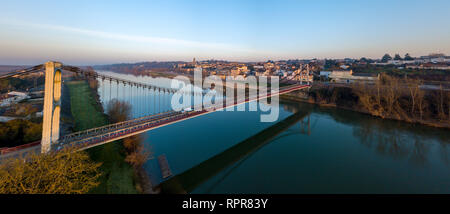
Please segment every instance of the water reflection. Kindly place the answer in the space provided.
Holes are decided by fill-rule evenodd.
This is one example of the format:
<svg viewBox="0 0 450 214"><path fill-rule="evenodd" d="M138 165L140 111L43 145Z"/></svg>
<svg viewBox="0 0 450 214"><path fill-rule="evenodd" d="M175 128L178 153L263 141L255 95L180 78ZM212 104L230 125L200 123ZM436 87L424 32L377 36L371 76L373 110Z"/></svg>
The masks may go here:
<svg viewBox="0 0 450 214"><path fill-rule="evenodd" d="M262 131L238 144L186 171L162 183L161 186L163 192L172 193L181 193L190 192L207 180L228 167L232 166L217 182L221 182L229 174L253 154L269 143L292 134L291 132L286 132L289 128L306 118L310 113L310 108L304 109L301 110L295 109L296 113ZM302 133L299 129L295 134ZM308 124L303 122L299 124ZM284 133L283 136L279 134Z"/></svg>
<svg viewBox="0 0 450 214"><path fill-rule="evenodd" d="M325 113L331 116L337 121L347 124L352 125L353 129L353 135L358 138L360 143L374 150L379 154L391 157L395 159L407 159L413 164L420 166L424 166L428 164L429 156L435 154L432 150L435 149L444 163L449 166L449 160L450 150L449 152L450 136L448 130L416 125L398 121L384 120L366 115L356 113L342 110L317 108L316 112Z"/></svg>

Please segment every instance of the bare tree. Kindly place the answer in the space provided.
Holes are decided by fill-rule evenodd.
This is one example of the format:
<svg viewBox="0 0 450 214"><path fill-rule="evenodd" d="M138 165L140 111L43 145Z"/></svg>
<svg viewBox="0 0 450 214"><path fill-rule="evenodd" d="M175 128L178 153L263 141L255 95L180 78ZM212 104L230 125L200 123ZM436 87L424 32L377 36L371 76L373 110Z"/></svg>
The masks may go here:
<svg viewBox="0 0 450 214"><path fill-rule="evenodd" d="M420 80L410 80L407 82L408 90L409 88L409 93L411 101L411 113L412 117L414 117L415 113L416 102L418 94L420 89L419 87L421 83L420 84Z"/></svg>
<svg viewBox="0 0 450 214"><path fill-rule="evenodd" d="M450 92L447 92L447 101L448 113L447 111L448 115L448 120L450 123Z"/></svg>
<svg viewBox="0 0 450 214"><path fill-rule="evenodd" d="M439 94L438 99L438 104L439 102L438 109L439 114L438 112L439 121L440 120L445 120L446 117L444 107L444 91L442 85L440 85L440 88L438 94Z"/></svg>
<svg viewBox="0 0 450 214"><path fill-rule="evenodd" d="M394 116L394 114L393 109L394 111L394 105L395 105L399 104L397 103L399 96L398 79L393 77L391 77L386 75L385 77L386 81L386 85L383 87L384 89L383 97L386 103L385 107L386 107L388 115L390 116Z"/></svg>
<svg viewBox="0 0 450 214"><path fill-rule="evenodd" d="M118 99L113 99L108 103L107 110L107 114L108 114L110 118L110 122L115 123L125 121L130 118L131 112L131 105L125 102L117 100Z"/></svg>
<svg viewBox="0 0 450 214"><path fill-rule="evenodd" d="M425 91L423 90L418 90L416 99L417 101L417 105L419 112L420 120L423 120L423 112L425 105Z"/></svg>
<svg viewBox="0 0 450 214"><path fill-rule="evenodd" d="M375 99L377 106L378 116L379 116L383 118L384 116L384 108L382 104L382 81L380 80L378 81L376 81L376 92ZM383 74L382 77L384 76Z"/></svg>
<svg viewBox="0 0 450 214"><path fill-rule="evenodd" d="M360 83L358 83L354 85L353 89L357 95L359 99L359 103L361 104L362 108L366 110L369 113L373 114L374 112L373 103L371 94L370 90L367 85Z"/></svg>

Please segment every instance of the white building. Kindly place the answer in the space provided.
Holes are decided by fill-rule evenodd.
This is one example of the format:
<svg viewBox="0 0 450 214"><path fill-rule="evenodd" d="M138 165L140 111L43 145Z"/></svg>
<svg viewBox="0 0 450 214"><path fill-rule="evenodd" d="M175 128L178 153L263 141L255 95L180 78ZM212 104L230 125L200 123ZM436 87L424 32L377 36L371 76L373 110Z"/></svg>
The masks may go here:
<svg viewBox="0 0 450 214"><path fill-rule="evenodd" d="M343 83L362 82L371 82L379 80L379 75L373 74L375 75L369 74L353 74L353 70L346 71L348 70L342 70L340 71L332 71L328 76L331 80L332 82Z"/></svg>
<svg viewBox="0 0 450 214"><path fill-rule="evenodd" d="M327 78L328 79L330 74L333 72L329 71L320 71L320 76L323 77Z"/></svg>
<svg viewBox="0 0 450 214"><path fill-rule="evenodd" d="M12 91L13 92L9 92L8 95L15 96L24 97L28 96L27 93L22 92Z"/></svg>
<svg viewBox="0 0 450 214"><path fill-rule="evenodd" d="M0 122L6 122L17 119L19 118L14 117L0 116Z"/></svg>
<svg viewBox="0 0 450 214"><path fill-rule="evenodd" d="M17 103L23 100L31 98L26 94L28 93L20 92L12 91L14 92L10 92L7 94L7 98L3 99L0 101L0 105L1 107L8 106L14 103Z"/></svg>
<svg viewBox="0 0 450 214"><path fill-rule="evenodd" d="M350 67L347 65L340 65L340 68L344 69L348 69Z"/></svg>

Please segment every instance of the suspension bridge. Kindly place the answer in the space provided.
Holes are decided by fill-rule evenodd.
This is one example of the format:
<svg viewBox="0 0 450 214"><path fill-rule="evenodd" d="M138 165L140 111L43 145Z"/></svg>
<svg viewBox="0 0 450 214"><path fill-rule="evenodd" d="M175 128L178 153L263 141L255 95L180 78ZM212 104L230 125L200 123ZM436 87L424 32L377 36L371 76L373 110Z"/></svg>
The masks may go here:
<svg viewBox="0 0 450 214"><path fill-rule="evenodd" d="M1 79L21 76L44 71L45 79L44 104L43 111L43 125L42 138L40 141L25 145L1 150L0 158L19 156L31 151L45 153L59 150L67 146L76 146L82 150L108 143L172 124L242 104L276 96L304 89L308 89L310 85L295 84L277 89L271 89L264 93L246 97L240 99L235 97L223 97L223 102L218 102L208 108L201 107L199 111L194 105L187 106L193 110L183 111L175 111L170 108L165 108L161 109L161 105L166 106L171 100L166 98L180 90L167 87L163 87L152 84L129 80L108 75L102 73L67 65L57 62L47 62L47 63L22 70L11 72L0 76ZM144 112L135 118L125 121L72 133L60 137L60 126L62 71L67 71L89 79L94 79L102 83L103 90L105 81L110 83L109 96L109 102L113 99L111 85L113 82L116 86L116 95L115 99L119 99L119 87L122 86L122 98L124 101L133 102L133 92L140 91L140 96L144 97ZM206 92L193 90L186 93L193 97L198 96L203 96ZM103 91L103 105L107 102ZM149 94L153 96L146 96Z"/></svg>

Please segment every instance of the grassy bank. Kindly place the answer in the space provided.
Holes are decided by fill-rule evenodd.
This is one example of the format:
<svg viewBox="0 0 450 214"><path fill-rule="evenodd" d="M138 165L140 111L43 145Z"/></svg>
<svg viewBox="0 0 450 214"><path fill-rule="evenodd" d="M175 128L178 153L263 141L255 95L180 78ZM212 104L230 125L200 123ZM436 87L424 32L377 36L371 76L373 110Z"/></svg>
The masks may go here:
<svg viewBox="0 0 450 214"><path fill-rule="evenodd" d="M132 167L124 161L125 156L122 143L114 142L89 149L88 152L94 161L103 163L101 169L102 175L100 179L101 184L90 192L94 193L109 194L115 194L138 193L135 187L134 172ZM101 107L94 97L93 93L86 81L73 81L68 83L67 83L70 93L71 110L75 125L75 131L79 131L108 124L108 117L102 113Z"/></svg>

